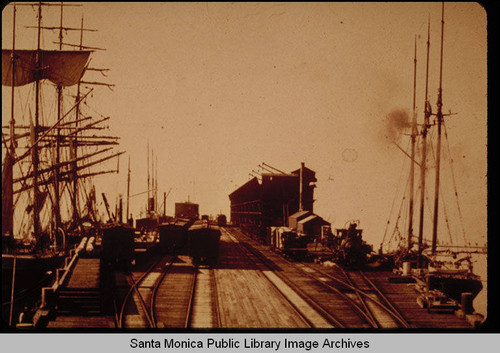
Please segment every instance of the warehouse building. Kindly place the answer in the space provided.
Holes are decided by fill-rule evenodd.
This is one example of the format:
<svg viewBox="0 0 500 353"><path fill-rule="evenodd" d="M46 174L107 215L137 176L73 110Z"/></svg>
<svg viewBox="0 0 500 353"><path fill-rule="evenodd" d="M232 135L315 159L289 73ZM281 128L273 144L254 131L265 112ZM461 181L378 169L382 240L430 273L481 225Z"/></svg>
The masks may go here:
<svg viewBox="0 0 500 353"><path fill-rule="evenodd" d="M300 211L308 211L312 213L314 200L313 195L316 181L315 172L305 167L303 162L300 168L287 174L282 172L261 173L261 180L255 177L229 195L231 211L231 223L248 232L264 239L266 235L266 227L275 226L288 226L289 217Z"/></svg>

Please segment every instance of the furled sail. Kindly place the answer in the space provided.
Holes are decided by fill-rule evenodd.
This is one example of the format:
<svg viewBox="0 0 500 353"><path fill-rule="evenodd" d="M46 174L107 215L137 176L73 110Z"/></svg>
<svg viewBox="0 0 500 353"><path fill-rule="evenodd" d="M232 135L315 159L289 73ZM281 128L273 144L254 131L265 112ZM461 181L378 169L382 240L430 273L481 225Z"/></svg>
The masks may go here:
<svg viewBox="0 0 500 353"><path fill-rule="evenodd" d="M84 72L90 53L90 51L52 51L40 50L40 67L38 79L48 79L58 86L71 86L77 84ZM21 86L34 82L37 78L36 50L15 50L16 59L15 64L14 82L12 82L12 50L2 50L2 84L6 86Z"/></svg>

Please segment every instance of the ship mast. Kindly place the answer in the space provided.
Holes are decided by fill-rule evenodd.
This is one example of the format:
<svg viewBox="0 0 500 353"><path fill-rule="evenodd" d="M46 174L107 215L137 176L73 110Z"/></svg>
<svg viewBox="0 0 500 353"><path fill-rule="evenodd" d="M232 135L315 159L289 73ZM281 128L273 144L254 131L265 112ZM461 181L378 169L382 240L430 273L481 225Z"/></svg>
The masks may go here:
<svg viewBox="0 0 500 353"><path fill-rule="evenodd" d="M56 28L48 27L42 27L41 21L42 17L42 6L56 6L55 4L43 3L39 0L38 5L37 42L37 47L35 57L35 123L33 129L31 152L32 153L33 175L33 226L35 239L39 236L40 230L40 215L41 207L40 203L39 176L39 148L38 144L39 140L38 136L40 128L40 82L42 77L41 56L41 29L59 29L59 49L62 50L62 31L70 29L62 27L63 13L63 6L80 6L78 5L68 5L61 2L60 6L61 10L60 21L60 26ZM59 169L57 166L54 171L54 181L55 199L53 207L53 211L55 215L56 228L61 225L60 202ZM62 95L62 86L58 83L57 88L58 103L57 101L57 118L58 124L62 119L61 115ZM60 144L61 138L59 125L57 126L56 135L56 166L60 165ZM32 28L30 25L26 27Z"/></svg>
<svg viewBox="0 0 500 353"><path fill-rule="evenodd" d="M130 156L129 154L128 165L127 184L127 195L126 214L126 218L128 222L129 216L129 210L130 192Z"/></svg>
<svg viewBox="0 0 500 353"><path fill-rule="evenodd" d="M9 123L10 141L3 140L7 153L3 173L3 207L2 217L4 221L2 229L3 233L13 234L13 204L8 196L34 188L29 201L30 207L27 212L34 212L30 216L32 236L37 240L44 228L41 223L41 212L44 207L43 199L46 193L41 188L45 186L51 199L52 215L51 226L59 228L62 224L61 213L63 188L61 182L73 183L73 190L71 190L74 224L79 224L77 183L79 178L92 176L89 174L83 175L78 171L98 162L94 162L80 167L77 162L90 156L78 156L77 149L82 136L78 133L82 130L103 128L93 126L110 118L106 118L80 127L79 122L89 118L80 119L79 104L92 90L82 96L79 89L76 99L76 104L67 112L63 113L63 90L65 86L70 86L80 82L85 69L88 69L83 61L87 59L90 52L81 50L88 49L82 45L82 33L80 38L79 52L66 53L62 51L62 45L72 45L63 42L63 31L73 30L84 31L96 31L83 28L83 17L81 28L69 28L63 26L63 6L82 6L62 3L54 4L39 2L33 4L23 3L14 5L34 6L37 11L37 25L25 27L37 29L37 40L36 49L27 53L15 51L15 12L13 23L13 47L10 61L12 73L6 76L11 82L5 81L5 85L12 86L11 118ZM15 126L14 92L15 87L35 83L34 115L28 126ZM48 79L56 84L57 94L56 112L57 116L56 123L50 126L43 126L41 92L42 79ZM21 188L15 190L7 185L7 179L14 179L8 174L13 171L10 165L31 156L32 171L25 176L11 182L22 182ZM57 27L47 27L42 25L42 6L60 6L60 22ZM58 31L59 37L57 41L59 52L42 50L41 36L44 29ZM80 144L90 146L118 143L106 139L117 139L112 136L85 136ZM14 158L17 138L29 137L30 141L27 149L22 156ZM50 168L41 168L41 151L45 148L50 148L54 158ZM78 77L74 77L77 71L70 72L62 63L66 60L68 65L73 65L74 58L77 58L75 63L79 68ZM76 107L76 119L71 122L61 122ZM70 146L70 160L63 161L62 148ZM14 134L17 128L27 129L27 132L18 135ZM73 169L63 172L61 167L70 163ZM26 60L26 64L20 66L20 60ZM63 134L65 129L70 129L71 133ZM27 178L32 179L31 185L26 183ZM71 124L77 124L69 127L62 127ZM104 141L96 140L104 137ZM96 174L108 173L103 171Z"/></svg>
<svg viewBox="0 0 500 353"><path fill-rule="evenodd" d="M86 141L92 137L90 136L80 136L84 139L79 138L78 133L102 122L109 119L109 117L83 127L79 128L79 123L86 118L80 119L80 102L83 100L81 96L81 84L96 85L102 85L111 88L113 84L98 82L88 82L80 79L77 83L77 89L75 109L75 119L73 122L75 125L74 137L70 143L72 143L71 153L75 161L73 166L72 175L73 196L72 200L73 226L77 226L80 221L80 217L78 209L78 183L79 179L112 172L115 171L103 171L95 173L85 174L79 175L78 171L90 165L82 167L78 167L78 147L81 145L94 145L101 146L99 145L109 144L105 141L100 140L93 143ZM83 44L83 34L85 31L90 32L96 32L96 29L84 28L84 18L82 15L80 28L64 28L67 30L74 30L80 32L80 40L78 45L67 43L61 43L65 45L78 48L80 51L85 50L105 50L101 48L85 46ZM105 77L104 73L107 69L91 68L87 66L84 71L100 71ZM118 156L124 152L113 155L114 156ZM113 137L101 137L98 138L115 138ZM85 97L88 93L84 95Z"/></svg>
<svg viewBox="0 0 500 353"><path fill-rule="evenodd" d="M151 172L152 176L151 193L151 207L150 211L152 212L156 209L155 206L155 165L154 160L155 162L154 155L154 150L152 150L151 153Z"/></svg>
<svg viewBox="0 0 500 353"><path fill-rule="evenodd" d="M408 233L407 246L408 252L412 247L413 225L414 201L414 175L415 153L415 147L417 134L416 109L416 88L417 56L416 58L417 51L417 47L416 36L415 38L414 61L414 74L413 105L412 122L411 145L411 154L410 177L410 189L409 212L409 220Z"/></svg>
<svg viewBox="0 0 500 353"><path fill-rule="evenodd" d="M2 180L2 237L6 232L13 238L13 174L13 165L15 146L15 126L14 103L14 95L15 91L14 87L15 77L15 33L16 11L16 5L14 2L13 7L13 28L12 51L12 79L11 104L10 135L10 144L6 156L6 162L3 168L8 168L7 172L11 180ZM12 326L13 318L14 301L16 270L16 257L14 257L13 264L12 280L9 313L9 326ZM7 182L6 191L3 187L3 182ZM2 178L5 176L2 172Z"/></svg>
<svg viewBox="0 0 500 353"><path fill-rule="evenodd" d="M155 156L155 211L159 210L158 209L158 159L156 154Z"/></svg>
<svg viewBox="0 0 500 353"><path fill-rule="evenodd" d="M78 206L78 164L76 160L73 165L72 181L73 191L72 206L73 226L76 227L79 221ZM77 84L76 100L75 115L75 120L74 120L76 132L72 140L73 146L71 150L73 159L76 159L78 151L78 131L80 112L80 108L81 80L79 80ZM83 34L84 30L83 23L83 15L81 21L80 33L80 37L79 50L83 50Z"/></svg>
<svg viewBox="0 0 500 353"><path fill-rule="evenodd" d="M146 213L146 217L148 217L150 212L150 175L149 152L149 142L148 140L147 147L147 202Z"/></svg>
<svg viewBox="0 0 500 353"><path fill-rule="evenodd" d="M61 226L60 197L59 172L59 167L54 168L54 180L55 200L54 204L55 224L55 230ZM61 117L62 95L62 87L59 83L57 86L57 120L59 121ZM56 166L60 165L60 152L61 130L60 126L57 127L56 146ZM61 1L60 16L59 39L59 50L62 50L63 28L63 4Z"/></svg>
<svg viewBox="0 0 500 353"><path fill-rule="evenodd" d="M6 158L2 175L2 235L7 234L13 238L13 169L16 139L15 141L15 116L14 111L15 91L13 83L11 93L11 114L9 127L10 131L10 144L7 148ZM12 82L15 82L15 68L16 70L15 61L16 63L15 42L16 14L16 2L13 5L13 26L12 49Z"/></svg>
<svg viewBox="0 0 500 353"><path fill-rule="evenodd" d="M16 85L12 84L11 91L11 108L10 131L10 137L11 139L9 149L11 153L12 158L14 153L15 147L15 116L14 112L15 90L15 86ZM13 7L13 26L12 49L12 82L15 83L15 68L16 70L15 61L16 63L15 56L16 56L15 51L15 40L16 18L16 5L14 2Z"/></svg>
<svg viewBox="0 0 500 353"><path fill-rule="evenodd" d="M444 27L444 3L442 3L441 35L440 67L439 86L437 102L437 114L436 112L438 130L437 143L436 169L435 180L434 210L433 221L432 244L431 250L433 255L436 251L437 241L438 211L439 201L440 165L441 143L442 125L443 121L442 104L442 81L443 59L443 49Z"/></svg>
<svg viewBox="0 0 500 353"><path fill-rule="evenodd" d="M421 268L422 266L423 234L424 220L425 185L426 166L427 150L427 133L430 126L429 119L432 113L430 104L428 98L428 86L429 64L430 35L430 18L428 22L427 54L426 59L426 70L425 93L424 123L422 130L422 147L421 178L420 202L419 219L418 252L418 267Z"/></svg>
<svg viewBox="0 0 500 353"><path fill-rule="evenodd" d="M38 8L37 44L35 73L36 71L35 80L35 122L33 134L33 145L32 152L33 174L33 219L34 223L33 225L35 239L39 237L40 229L40 213L39 204L40 194L38 186L39 184L39 178L38 171L39 163L38 144L34 142L38 141L39 119L39 106L40 84L41 69L40 65L40 61L41 49L40 51L41 28L42 3L39 1Z"/></svg>

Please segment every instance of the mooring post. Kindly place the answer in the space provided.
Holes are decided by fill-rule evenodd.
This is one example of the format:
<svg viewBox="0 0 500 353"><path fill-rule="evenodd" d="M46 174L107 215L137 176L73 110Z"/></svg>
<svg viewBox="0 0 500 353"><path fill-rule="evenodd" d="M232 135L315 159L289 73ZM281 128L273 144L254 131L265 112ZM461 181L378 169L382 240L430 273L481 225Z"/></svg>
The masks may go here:
<svg viewBox="0 0 500 353"><path fill-rule="evenodd" d="M468 315L473 313L473 302L472 293L467 293L467 292L461 294L461 308L464 313L464 314Z"/></svg>

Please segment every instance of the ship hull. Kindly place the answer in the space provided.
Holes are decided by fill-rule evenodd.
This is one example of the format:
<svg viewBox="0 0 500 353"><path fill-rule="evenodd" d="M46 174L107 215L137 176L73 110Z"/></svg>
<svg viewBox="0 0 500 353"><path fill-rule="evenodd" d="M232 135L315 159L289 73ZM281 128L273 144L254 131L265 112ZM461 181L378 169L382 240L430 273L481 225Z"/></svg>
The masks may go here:
<svg viewBox="0 0 500 353"><path fill-rule="evenodd" d="M436 289L441 291L446 294L450 298L460 302L462 293L471 293L474 299L482 289L483 285L480 279L475 277L466 276L460 275L461 276L447 275L429 275L428 279L429 289Z"/></svg>
<svg viewBox="0 0 500 353"><path fill-rule="evenodd" d="M65 256L61 253L44 255L32 254L28 254L16 255L14 260L14 255L10 254L2 254L2 320L5 324L9 321L10 311L10 303L12 292L12 282L14 271L14 262L15 264L14 299L13 314L14 324L18 315L25 305L30 307L36 304L40 297L42 287L50 285L54 277L55 270L63 265Z"/></svg>
<svg viewBox="0 0 500 353"><path fill-rule="evenodd" d="M32 287L36 286L43 278L47 277L50 273L54 273L57 268L63 265L65 256L62 254L54 254L50 256L24 255L16 255L15 262L15 293L19 293L28 290ZM10 296L12 283L12 278L14 271L14 256L10 254L2 254L2 302L10 300ZM4 295L8 293L8 297Z"/></svg>
<svg viewBox="0 0 500 353"><path fill-rule="evenodd" d="M20 254L16 255L10 254L2 254L2 271L7 270L12 271L14 266L14 260L15 258L16 270L35 270L42 269L40 270L55 268L62 263L65 257L64 253L56 253L54 254L41 255L37 254Z"/></svg>
<svg viewBox="0 0 500 353"><path fill-rule="evenodd" d="M46 278L58 268L63 265L65 256L60 253L42 256L31 254L15 255L15 283L14 281L15 296L20 293L24 293L38 286L41 281ZM12 286L12 279L14 271L14 255L10 254L2 254L2 303L10 301Z"/></svg>

